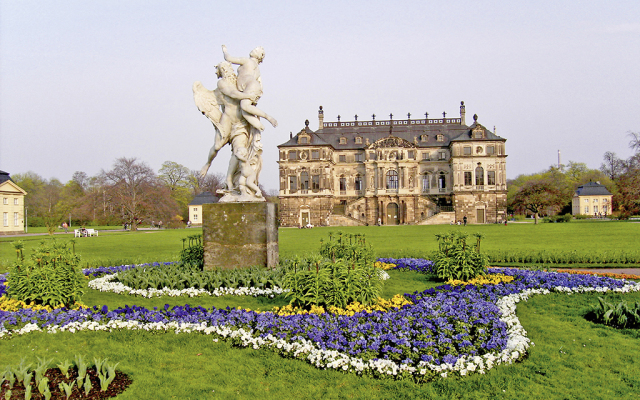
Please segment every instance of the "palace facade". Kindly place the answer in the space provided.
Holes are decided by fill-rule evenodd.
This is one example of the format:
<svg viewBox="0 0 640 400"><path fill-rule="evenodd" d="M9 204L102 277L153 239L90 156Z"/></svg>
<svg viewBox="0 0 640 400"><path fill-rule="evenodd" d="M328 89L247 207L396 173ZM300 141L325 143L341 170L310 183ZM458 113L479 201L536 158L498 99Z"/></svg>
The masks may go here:
<svg viewBox="0 0 640 400"><path fill-rule="evenodd" d="M281 226L313 226L425 224L449 223L466 220L477 224L501 222L505 219L507 199L505 139L498 136L479 123L475 114L471 126L465 125L465 105L461 102L459 118L436 118L412 119L409 113L406 119L394 119L392 113L388 120L378 120L374 114L370 121L360 121L356 115L352 121L325 122L323 108L319 110L319 130L312 131L307 120L303 129L279 146L279 210Z"/></svg>

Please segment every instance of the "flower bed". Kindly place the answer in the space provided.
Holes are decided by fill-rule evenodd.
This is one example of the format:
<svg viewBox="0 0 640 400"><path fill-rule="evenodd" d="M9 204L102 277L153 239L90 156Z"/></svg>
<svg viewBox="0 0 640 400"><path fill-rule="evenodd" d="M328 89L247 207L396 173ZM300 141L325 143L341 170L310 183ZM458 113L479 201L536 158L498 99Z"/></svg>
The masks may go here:
<svg viewBox="0 0 640 400"><path fill-rule="evenodd" d="M511 363L522 358L531 344L515 313L516 303L533 295L554 292L572 293L617 291L627 292L640 290L640 285L635 282L588 275L574 275L550 272L490 268L489 274L499 273L513 277L513 281L481 286L464 285L458 286L446 285L404 296L413 303L385 311L357 312L352 315L323 314L285 315L236 309L222 309L185 306L150 310L135 306L109 310L106 306L87 309L71 310L0 312L0 337L8 338L34 331L54 332L86 330L107 331L118 329L141 329L150 331L199 332L214 336L214 342L220 339L229 340L239 346L271 349L284 356L305 360L319 368L330 368L375 376L411 376L418 381L454 374L463 376L472 372L483 373L501 363ZM407 259L395 260L388 259L379 261L396 264L398 268L427 272L433 263L426 260Z"/></svg>

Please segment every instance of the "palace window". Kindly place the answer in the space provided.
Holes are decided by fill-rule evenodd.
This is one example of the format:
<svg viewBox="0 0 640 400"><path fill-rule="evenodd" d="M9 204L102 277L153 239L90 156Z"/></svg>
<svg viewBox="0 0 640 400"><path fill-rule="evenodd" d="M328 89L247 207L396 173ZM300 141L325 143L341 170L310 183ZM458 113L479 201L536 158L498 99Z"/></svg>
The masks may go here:
<svg viewBox="0 0 640 400"><path fill-rule="evenodd" d="M304 192L306 192L309 188L309 176L307 171L306 170L302 170L300 174L300 189Z"/></svg>
<svg viewBox="0 0 640 400"><path fill-rule="evenodd" d="M444 141L444 136L442 134L438 134L437 137L437 141Z"/></svg>
<svg viewBox="0 0 640 400"><path fill-rule="evenodd" d="M346 182L346 178L343 176L341 176L339 180L340 190L341 194L342 193L346 192L347 183Z"/></svg>
<svg viewBox="0 0 640 400"><path fill-rule="evenodd" d="M308 140L309 138L305 136L300 136L302 137L299 137L298 143L301 144L308 144L309 142Z"/></svg>
<svg viewBox="0 0 640 400"><path fill-rule="evenodd" d="M490 185L494 185L496 184L495 175L495 171L488 171L487 174L487 184Z"/></svg>
<svg viewBox="0 0 640 400"><path fill-rule="evenodd" d="M475 176L476 186L483 186L484 184L484 169L480 166L478 166L475 171Z"/></svg>
<svg viewBox="0 0 640 400"><path fill-rule="evenodd" d="M18 198L14 198L14 205L19 205L19 200Z"/></svg>
<svg viewBox="0 0 640 400"><path fill-rule="evenodd" d="M294 161L298 158L297 157L296 151L289 151L288 156L289 161Z"/></svg>
<svg viewBox="0 0 640 400"><path fill-rule="evenodd" d="M428 192L430 189L431 184L430 183L430 176L429 174L426 174L422 175L422 191L424 192Z"/></svg>
<svg viewBox="0 0 640 400"><path fill-rule="evenodd" d="M439 160L446 160L446 152L440 152L439 155Z"/></svg>
<svg viewBox="0 0 640 400"><path fill-rule="evenodd" d="M495 146L491 145L492 146L487 146L486 148L486 152L488 155L492 155L495 154Z"/></svg>
<svg viewBox="0 0 640 400"><path fill-rule="evenodd" d="M463 149L463 154L466 155L471 155L471 147L469 146L465 146Z"/></svg>
<svg viewBox="0 0 640 400"><path fill-rule="evenodd" d="M358 162L362 162L364 158L364 157L363 153L356 153L355 156L355 161Z"/></svg>
<svg viewBox="0 0 640 400"><path fill-rule="evenodd" d="M312 190L319 190L320 188L320 175L312 175L311 179L311 186Z"/></svg>
<svg viewBox="0 0 640 400"><path fill-rule="evenodd" d="M467 186L471 186L472 184L472 173L469 171L465 171L464 174L464 185Z"/></svg>
<svg viewBox="0 0 640 400"><path fill-rule="evenodd" d="M8 224L8 214L9 213L5 212L3 214L3 225L6 227L10 226Z"/></svg>
<svg viewBox="0 0 640 400"><path fill-rule="evenodd" d="M339 155L339 162L343 163L346 162L346 155Z"/></svg>
<svg viewBox="0 0 640 400"><path fill-rule="evenodd" d="M444 192L446 189L446 178L444 172L440 172L440 173L438 176L438 187L440 191L440 192Z"/></svg>
<svg viewBox="0 0 640 400"><path fill-rule="evenodd" d="M387 181L386 188L389 189L397 189L398 187L398 174L396 170L389 170L386 175Z"/></svg>
<svg viewBox="0 0 640 400"><path fill-rule="evenodd" d="M429 161L430 159L430 153L428 152L423 152L422 155L422 160L425 161Z"/></svg>
<svg viewBox="0 0 640 400"><path fill-rule="evenodd" d="M408 153L408 159L415 159L415 151L413 150L409 150Z"/></svg>
<svg viewBox="0 0 640 400"><path fill-rule="evenodd" d="M355 139L355 143L358 144L362 144L362 137L358 136Z"/></svg>
<svg viewBox="0 0 640 400"><path fill-rule="evenodd" d="M19 218L19 214L18 212L14 212L14 226L19 226L18 220Z"/></svg>
<svg viewBox="0 0 640 400"><path fill-rule="evenodd" d="M295 192L297 189L297 178L295 175L291 175L290 177L289 175L289 188L290 192Z"/></svg>
<svg viewBox="0 0 640 400"><path fill-rule="evenodd" d="M420 134L420 138L421 142L425 142L428 141L429 136L425 134L421 135Z"/></svg>
<svg viewBox="0 0 640 400"><path fill-rule="evenodd" d="M318 160L320 158L319 155L319 150L312 150L311 153L311 159L314 160Z"/></svg>
<svg viewBox="0 0 640 400"><path fill-rule="evenodd" d="M355 185L354 189L357 191L359 191L363 190L362 176L358 174L355 179Z"/></svg>
<svg viewBox="0 0 640 400"><path fill-rule="evenodd" d="M474 138L483 138L484 136L484 131L479 129L480 130L476 130L472 133L474 134Z"/></svg>
<svg viewBox="0 0 640 400"><path fill-rule="evenodd" d="M340 144L346 144L347 142L347 141L346 137L341 137L339 141Z"/></svg>
<svg viewBox="0 0 640 400"><path fill-rule="evenodd" d="M588 214L589 212L589 206L585 206L584 209L584 214Z"/></svg>
<svg viewBox="0 0 640 400"><path fill-rule="evenodd" d="M4 205L8 205L8 198L3 198L3 203Z"/></svg>

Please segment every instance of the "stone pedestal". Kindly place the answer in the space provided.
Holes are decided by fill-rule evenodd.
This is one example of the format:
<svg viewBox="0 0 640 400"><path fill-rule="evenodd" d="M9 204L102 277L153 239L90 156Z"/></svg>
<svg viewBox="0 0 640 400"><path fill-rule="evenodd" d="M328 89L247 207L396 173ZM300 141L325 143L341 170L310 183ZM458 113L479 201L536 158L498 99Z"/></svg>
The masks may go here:
<svg viewBox="0 0 640 400"><path fill-rule="evenodd" d="M278 237L277 223L278 219L278 209L276 204L264 202L260 203L219 203L203 205L203 226L204 266L205 270L220 269L236 269L254 266L263 266L267 268L275 268L279 262Z"/></svg>

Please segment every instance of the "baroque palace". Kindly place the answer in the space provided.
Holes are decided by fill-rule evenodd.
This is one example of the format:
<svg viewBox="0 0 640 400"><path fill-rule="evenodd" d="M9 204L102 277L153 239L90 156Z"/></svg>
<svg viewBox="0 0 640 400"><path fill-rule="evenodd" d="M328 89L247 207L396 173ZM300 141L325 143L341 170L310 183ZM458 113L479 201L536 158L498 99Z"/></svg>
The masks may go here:
<svg viewBox="0 0 640 400"><path fill-rule="evenodd" d="M454 223L466 219L467 223L497 223L505 220L507 199L505 139L498 136L479 123L477 115L473 116L473 123L468 127L465 122L465 104L461 102L459 118L448 118L444 112L442 118L430 118L426 112L424 119L412 119L409 113L406 119L394 119L392 113L387 120L377 120L374 113L371 121L359 121L357 115L350 121L325 122L323 108L319 109L319 129L315 132L310 129L308 119L304 129L279 146L279 194L281 226L318 226L423 224Z"/></svg>

